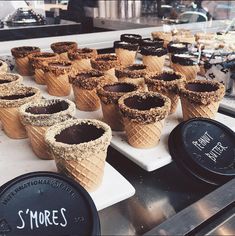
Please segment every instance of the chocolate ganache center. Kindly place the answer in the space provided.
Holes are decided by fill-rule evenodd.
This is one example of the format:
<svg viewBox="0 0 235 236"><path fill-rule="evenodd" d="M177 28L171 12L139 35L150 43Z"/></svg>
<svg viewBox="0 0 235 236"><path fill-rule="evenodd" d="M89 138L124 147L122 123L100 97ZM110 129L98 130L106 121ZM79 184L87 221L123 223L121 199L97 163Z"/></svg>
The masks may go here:
<svg viewBox="0 0 235 236"><path fill-rule="evenodd" d="M3 84L13 82L10 80L0 80L0 84Z"/></svg>
<svg viewBox="0 0 235 236"><path fill-rule="evenodd" d="M5 96L1 96L0 99L5 100L13 100L20 99L33 96L34 95L36 94L34 93L28 93L26 94L21 94L11 95Z"/></svg>
<svg viewBox="0 0 235 236"><path fill-rule="evenodd" d="M136 64L132 65L126 68L131 71L138 70L142 70L146 69L146 65L140 64Z"/></svg>
<svg viewBox="0 0 235 236"><path fill-rule="evenodd" d="M55 136L55 140L58 142L61 142L67 144L79 144L95 140L99 138L103 135L105 131L101 128L97 128L96 126L84 123L82 124L74 125L65 129L59 134Z"/></svg>
<svg viewBox="0 0 235 236"><path fill-rule="evenodd" d="M26 109L26 112L37 115L42 114L52 114L67 110L69 106L67 102L63 101L61 101L59 102L45 106L38 106L30 107Z"/></svg>
<svg viewBox="0 0 235 236"><path fill-rule="evenodd" d="M149 110L153 108L156 108L164 106L164 102L161 98L155 97L142 97L135 95L137 96L130 97L124 100L124 104L128 107L132 109L143 110Z"/></svg>
<svg viewBox="0 0 235 236"><path fill-rule="evenodd" d="M135 85L129 84L116 84L114 85L107 85L103 87L104 90L110 92L118 92L123 93L135 91L136 88Z"/></svg>
<svg viewBox="0 0 235 236"><path fill-rule="evenodd" d="M207 84L193 83L188 83L185 88L190 91L197 92L212 92L217 90L217 87L211 84Z"/></svg>
<svg viewBox="0 0 235 236"><path fill-rule="evenodd" d="M174 73L162 73L162 74L151 77L152 79L159 80L167 81L171 81L179 79L181 79L181 76Z"/></svg>

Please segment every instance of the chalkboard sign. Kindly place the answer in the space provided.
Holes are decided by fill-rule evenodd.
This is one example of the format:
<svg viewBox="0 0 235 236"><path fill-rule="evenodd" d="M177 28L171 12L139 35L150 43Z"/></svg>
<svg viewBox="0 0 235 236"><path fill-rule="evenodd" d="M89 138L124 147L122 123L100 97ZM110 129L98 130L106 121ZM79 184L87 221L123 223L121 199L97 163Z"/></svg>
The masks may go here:
<svg viewBox="0 0 235 236"><path fill-rule="evenodd" d="M80 185L69 179L54 173L44 172L38 172L34 173L28 174L19 177L2 186L0 190L0 236L22 235L27 236L38 235L42 236L51 235L61 236L94 235L100 235L100 226L98 214L95 206L90 196Z"/></svg>
<svg viewBox="0 0 235 236"><path fill-rule="evenodd" d="M200 180L213 184L218 185L222 184L235 176L235 135L233 131L219 122L210 119L202 118L196 118L182 123L173 130L169 138L169 150L173 158L181 169Z"/></svg>

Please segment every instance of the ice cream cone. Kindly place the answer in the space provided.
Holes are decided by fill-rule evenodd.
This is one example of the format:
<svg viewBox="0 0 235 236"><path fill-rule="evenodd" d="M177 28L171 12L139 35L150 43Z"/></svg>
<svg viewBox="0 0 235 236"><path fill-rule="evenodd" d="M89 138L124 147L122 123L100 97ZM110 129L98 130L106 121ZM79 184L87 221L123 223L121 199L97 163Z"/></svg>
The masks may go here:
<svg viewBox="0 0 235 236"><path fill-rule="evenodd" d="M123 122L118 105L118 101L121 96L128 92L137 91L139 87L131 83L119 82L115 82L117 83L111 83L102 85L97 91L99 97L101 101L103 116L103 120L110 126L112 130L119 131L123 131Z"/></svg>
<svg viewBox="0 0 235 236"><path fill-rule="evenodd" d="M71 118L75 113L75 104L68 100L53 99L49 100L42 99L36 102L31 102L21 106L19 110L21 122L25 125L27 132L32 148L34 152L39 158L47 160L53 159L50 153L47 145L44 139L45 133L48 128L53 125Z"/></svg>
<svg viewBox="0 0 235 236"><path fill-rule="evenodd" d="M73 61L72 70L73 70L73 74L75 75L80 72L87 71L92 69L90 62L90 59L80 59L82 60L77 60Z"/></svg>
<svg viewBox="0 0 235 236"><path fill-rule="evenodd" d="M69 80L72 85L74 94L75 102L77 108L83 111L94 111L99 109L100 107L100 101L98 96L97 95L96 89L101 83L106 82L106 77L105 79L104 73L94 70L90 70L92 71L82 72L84 73L79 73L75 76L70 76Z"/></svg>
<svg viewBox="0 0 235 236"><path fill-rule="evenodd" d="M178 86L186 81L185 77L181 74L177 72L165 71L164 72L150 75L151 76L146 76L145 81L148 87L148 90L151 91L158 92L170 98L171 102L171 107L169 115L175 112L178 104L179 99L178 90Z"/></svg>
<svg viewBox="0 0 235 236"><path fill-rule="evenodd" d="M68 55L68 51L72 51L76 50L78 46L76 42L72 42L69 41L65 42L58 42L51 44L51 48L55 54L56 53L59 54L60 60L64 61L68 61L69 60Z"/></svg>
<svg viewBox="0 0 235 236"><path fill-rule="evenodd" d="M163 40L164 42L163 47L165 47L165 49L171 40L172 42L173 37L172 39L172 33L170 32L162 32L158 31L160 32L152 32L152 35L153 39L158 40Z"/></svg>
<svg viewBox="0 0 235 236"><path fill-rule="evenodd" d="M169 98L158 93L152 92L131 92L121 97L118 102L120 110L124 120L124 125L128 143L132 146L136 148L149 148L153 147L157 145L160 139L161 132L164 122L164 120L167 116L170 110L171 103Z"/></svg>
<svg viewBox="0 0 235 236"><path fill-rule="evenodd" d="M225 90L224 86L220 83L215 81L199 80L188 82L179 86L180 96L182 108L183 115L183 119L186 120L197 117L214 118L217 112L219 105L219 103L225 94Z"/></svg>
<svg viewBox="0 0 235 236"><path fill-rule="evenodd" d="M162 72L164 66L165 60L166 57L164 56L159 57L155 56L143 56L143 64L146 65L149 71L154 73L161 72Z"/></svg>
<svg viewBox="0 0 235 236"><path fill-rule="evenodd" d="M55 159L58 170L77 181L89 192L96 190L101 185L103 177L108 145L110 144L111 138L111 131L110 127L101 121L93 120L81 120L78 119L74 120L66 121L51 127L47 130L45 138Z"/></svg>
<svg viewBox="0 0 235 236"><path fill-rule="evenodd" d="M17 74L7 73L3 74L0 74L0 94L5 93L7 91L15 90L16 89L21 86L21 84L23 81L23 77Z"/></svg>
<svg viewBox="0 0 235 236"><path fill-rule="evenodd" d="M34 74L35 82L38 84L45 85L44 71L41 69L35 69L35 76Z"/></svg>
<svg viewBox="0 0 235 236"><path fill-rule="evenodd" d="M67 61L58 61L56 62L50 62L45 66L44 67L45 77L45 81L47 86L47 90L50 95L57 96L67 96L70 94L71 90L71 85L70 85L68 77L72 67L72 63Z"/></svg>
<svg viewBox="0 0 235 236"><path fill-rule="evenodd" d="M19 87L18 89L10 91L6 91L5 94L3 93L0 99L0 120L1 120L4 132L11 138L15 139L19 139L26 138L27 136L26 131L23 125L21 124L18 110L21 105L31 101L39 99L41 97L40 92L38 89L29 87Z"/></svg>
<svg viewBox="0 0 235 236"><path fill-rule="evenodd" d="M34 71L30 63L29 62L29 55L35 53L40 52L40 49L36 47L17 47L11 49L12 55L14 56L16 64L16 68L19 74L23 75L24 76L30 76L34 74Z"/></svg>
<svg viewBox="0 0 235 236"><path fill-rule="evenodd" d="M135 63L136 53L136 51L131 51L124 49L120 48L116 48L115 51L116 54L120 61L121 65L125 67L126 66L128 66Z"/></svg>

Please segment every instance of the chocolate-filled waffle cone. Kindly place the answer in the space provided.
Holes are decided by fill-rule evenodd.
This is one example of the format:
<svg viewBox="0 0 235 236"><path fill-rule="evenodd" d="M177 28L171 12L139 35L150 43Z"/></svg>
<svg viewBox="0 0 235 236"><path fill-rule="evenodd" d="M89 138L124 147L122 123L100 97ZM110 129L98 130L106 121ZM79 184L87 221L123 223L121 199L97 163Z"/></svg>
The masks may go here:
<svg viewBox="0 0 235 236"><path fill-rule="evenodd" d="M14 139L19 139L26 138L27 136L26 131L23 125L21 124L19 114L19 107L22 105L31 101L37 100L41 98L40 90L35 88L29 87L18 87L20 88L10 91L5 91L7 92L1 94L0 99L0 119L2 123L3 129L7 136Z"/></svg>
<svg viewBox="0 0 235 236"><path fill-rule="evenodd" d="M45 80L44 76L45 78L44 71L41 69L35 69L35 74L34 75L35 81L36 83L41 85L45 85Z"/></svg>
<svg viewBox="0 0 235 236"><path fill-rule="evenodd" d="M153 147L157 145L160 139L161 132L165 119L169 113L171 104L170 99L165 96L158 93L152 92L132 92L126 94L119 99L119 107L124 120L124 126L128 142L132 146L138 148L149 148Z"/></svg>
<svg viewBox="0 0 235 236"><path fill-rule="evenodd" d="M0 94L9 91L14 90L23 85L20 84L23 82L23 77L18 74L8 73L4 73L6 74L0 74Z"/></svg>
<svg viewBox="0 0 235 236"><path fill-rule="evenodd" d="M103 116L103 120L110 126L112 130L119 131L123 131L124 127L123 125L123 121L119 110L118 103L119 98L126 93L136 91L140 88L138 86L133 84L134 83L119 82L115 82L117 83L108 83L101 86L100 87L97 91L99 97L101 101Z"/></svg>
<svg viewBox="0 0 235 236"><path fill-rule="evenodd" d="M145 81L148 87L148 90L151 91L158 92L170 98L171 102L171 107L169 115L175 112L178 104L179 99L178 90L178 86L186 81L185 77L181 74L177 72L165 71L164 72L150 75L145 77Z"/></svg>
<svg viewBox="0 0 235 236"><path fill-rule="evenodd" d="M178 64L172 63L172 69L175 71L180 73L185 76L186 80L188 81L192 81L196 79L197 75L197 74L199 71L199 67L198 65L186 66Z"/></svg>
<svg viewBox="0 0 235 236"><path fill-rule="evenodd" d="M25 125L26 129L32 148L34 152L39 158L47 160L53 159L50 153L47 145L44 139L45 133L48 128L53 125L71 118L75 113L76 108L74 103L68 100L54 99L47 100L43 99L36 102L31 102L24 105L19 108L21 122Z"/></svg>
<svg viewBox="0 0 235 236"><path fill-rule="evenodd" d="M222 99L225 93L224 85L220 83L215 81L199 80L188 82L180 85L179 88L181 102L183 115L183 120L187 120L191 118L200 117L210 118L213 119L218 111L219 103Z"/></svg>
<svg viewBox="0 0 235 236"><path fill-rule="evenodd" d="M116 54L120 61L121 65L125 67L126 66L128 66L135 63L136 53L136 51L131 51L124 49L120 48L116 48L115 51Z"/></svg>
<svg viewBox="0 0 235 236"><path fill-rule="evenodd" d="M50 62L45 66L44 67L45 77L45 81L47 86L47 90L50 95L57 96L67 96L70 94L71 90L71 86L69 82L69 78L68 77L71 72L72 67L72 63L67 61L59 61L57 62Z"/></svg>
<svg viewBox="0 0 235 236"><path fill-rule="evenodd" d="M100 72L95 70L92 70L81 73L78 73L77 75L69 77L69 80L72 85L74 94L75 102L77 108L83 111L94 111L99 109L100 107L100 101L96 90L98 86L107 81L106 80L106 79L103 72Z"/></svg>
<svg viewBox="0 0 235 236"><path fill-rule="evenodd" d="M46 141L50 147L51 152L56 162L58 171L72 178L77 181L89 192L96 190L101 185L104 173L105 161L107 154L107 149L111 140L111 131L110 127L101 121L93 120L82 120L76 119L74 120L66 121L51 127L47 130L45 138Z"/></svg>
<svg viewBox="0 0 235 236"><path fill-rule="evenodd" d="M30 76L34 74L34 70L29 61L29 55L35 53L40 52L40 49L37 47L31 47L25 46L27 47L19 47L13 48L12 47L11 52L15 59L16 66L17 72L21 75L26 76Z"/></svg>

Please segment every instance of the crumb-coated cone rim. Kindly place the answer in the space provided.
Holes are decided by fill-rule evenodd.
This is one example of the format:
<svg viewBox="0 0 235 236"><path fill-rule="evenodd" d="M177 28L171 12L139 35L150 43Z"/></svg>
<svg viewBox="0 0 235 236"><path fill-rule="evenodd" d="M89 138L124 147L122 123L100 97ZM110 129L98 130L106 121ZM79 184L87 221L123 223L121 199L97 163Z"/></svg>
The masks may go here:
<svg viewBox="0 0 235 236"><path fill-rule="evenodd" d="M12 55L16 58L22 58L27 56L33 53L40 52L40 48L39 47L31 46L21 46L19 47L15 47L11 49L11 51Z"/></svg>
<svg viewBox="0 0 235 236"><path fill-rule="evenodd" d="M141 64L133 64L129 66L122 68L124 67L117 67L115 70L115 74L117 78L121 78L125 77L132 78L138 78L143 77L149 74L148 67L147 65ZM137 68L141 68L142 66L142 69L137 69ZM136 69L132 69L135 68L136 67Z"/></svg>
<svg viewBox="0 0 235 236"><path fill-rule="evenodd" d="M97 70L106 71L111 69L119 65L120 65L120 63L117 56L113 54L101 54L96 57L97 58L91 59L91 64L92 68L96 69Z"/></svg>
<svg viewBox="0 0 235 236"><path fill-rule="evenodd" d="M1 89L5 88L7 90L10 88L8 87L14 86L16 84L21 84L22 80L23 82L23 77L21 75L12 73L7 73L3 74L0 74L0 82L1 80L5 81L9 81L5 83L0 83L0 87Z"/></svg>
<svg viewBox="0 0 235 236"><path fill-rule="evenodd" d="M12 91L7 90L1 94L0 101L0 108L9 108L18 107L33 100L41 97L41 94L40 89L33 87L18 87L18 88ZM17 99L9 99L11 100L6 99L2 99L2 97L7 96L19 95L23 95L32 94L30 93L34 94L31 96L25 97Z"/></svg>
<svg viewBox="0 0 235 236"><path fill-rule="evenodd" d="M75 75L70 75L69 78L69 84L70 82L73 86L77 86L84 89L91 90L95 89L100 83L104 82L106 78L105 77L104 73L102 71L94 70L88 70L90 71L80 72Z"/></svg>
<svg viewBox="0 0 235 236"><path fill-rule="evenodd" d="M45 72L50 72L58 76L61 75L65 74L70 72L72 67L72 62L64 60L59 60L57 61L51 61L46 64L45 63L42 67L42 70Z"/></svg>
<svg viewBox="0 0 235 236"><path fill-rule="evenodd" d="M50 46L53 51L54 52L60 54L66 52L70 51L68 50L73 50L77 49L78 45L76 42L72 41L62 41L60 42L56 42L51 44Z"/></svg>
<svg viewBox="0 0 235 236"><path fill-rule="evenodd" d="M96 58L97 54L97 50L96 49L88 48L79 48L75 50L72 50L68 51L68 58L73 61L74 60L91 59Z"/></svg>
<svg viewBox="0 0 235 236"><path fill-rule="evenodd" d="M171 102L169 98L159 93L148 91L150 92L136 91L134 92L128 93L124 95L119 99L118 104L123 117L127 118L137 123L150 124L164 119L169 114L171 106ZM128 107L125 103L125 100L132 97L134 97L137 96L141 98L151 97L155 97L163 101L163 106L159 106L155 108L151 108L147 110L140 110Z"/></svg>
<svg viewBox="0 0 235 236"><path fill-rule="evenodd" d="M51 126L60 122L62 122L73 117L74 116L76 111L76 107L74 103L71 101L67 99L41 99L41 100L30 102L25 104L20 107L19 111L21 120L24 125L45 126ZM53 113L45 114L34 114L26 110L30 108L41 107L45 107L56 104L65 102L68 106L65 110L59 111Z"/></svg>
<svg viewBox="0 0 235 236"><path fill-rule="evenodd" d="M36 53L30 54L29 56L29 60L32 65L34 69L41 69L43 68L43 64L48 63L46 62L57 61L60 59L59 54L50 52L38 52Z"/></svg>
<svg viewBox="0 0 235 236"><path fill-rule="evenodd" d="M215 81L203 80L195 80L193 81L185 82L179 85L179 93L181 97L184 97L190 101L193 102L205 105L209 104L212 102L218 102L222 99L225 94L225 88L223 84L219 82ZM207 92L194 91L187 89L187 86L190 84L208 85L215 88L215 90Z"/></svg>
<svg viewBox="0 0 235 236"><path fill-rule="evenodd" d="M178 72L170 71L164 71L162 72L150 75L145 77L145 83L150 87L152 86L161 87L161 90L165 92L170 91L177 93L178 89L178 85L182 83L187 80L186 79L185 76ZM175 75L179 78L172 80L164 80L156 79L156 77L160 77L162 75Z"/></svg>
<svg viewBox="0 0 235 236"><path fill-rule="evenodd" d="M105 87L110 86L126 85L130 87L131 87L132 91L128 91L131 92L136 91L140 89L136 84L128 82L114 82L110 83L106 83L98 87L97 92L97 93L101 101L105 104L117 104L120 97L127 93L128 92L123 92L109 91L104 89Z"/></svg>
<svg viewBox="0 0 235 236"><path fill-rule="evenodd" d="M49 127L45 134L45 140L48 145L49 145L53 152L59 153L63 153L62 154L61 158L68 159L77 159L77 160L81 159L82 154L84 154L84 152L91 152L91 147L96 148L97 151L101 146L102 151L107 148L110 143L112 136L112 132L110 126L101 121L93 119L70 119L72 120L65 121L58 124L52 125L54 126ZM64 130L74 125L79 125L81 124L86 124L95 126L97 128L102 128L104 132L99 138L90 141L77 144L68 144L56 141L55 136L59 134ZM81 156L77 155L72 157L71 156L70 154L74 152L81 152ZM88 158L92 158L92 155L91 157ZM66 154L67 152L68 156Z"/></svg>

